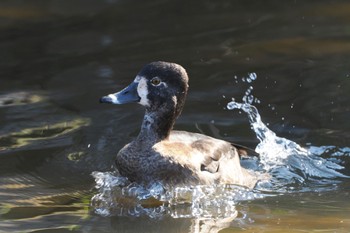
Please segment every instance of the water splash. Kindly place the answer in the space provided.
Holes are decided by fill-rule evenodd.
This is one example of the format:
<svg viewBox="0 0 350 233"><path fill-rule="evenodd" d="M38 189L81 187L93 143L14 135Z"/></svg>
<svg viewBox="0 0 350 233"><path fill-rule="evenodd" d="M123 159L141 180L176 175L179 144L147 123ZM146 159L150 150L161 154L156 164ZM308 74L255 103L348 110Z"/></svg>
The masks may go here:
<svg viewBox="0 0 350 233"><path fill-rule="evenodd" d="M119 216L140 216L145 215L151 218L160 218L165 215L169 215L175 218L205 218L216 219L231 218L237 215L236 205L238 201L247 200L251 200L264 197L266 195L257 191L253 191L243 187L232 185L204 185L171 187L165 187L159 182L154 183L147 187L134 183L128 182L126 178L122 177L117 174L109 172L93 172L93 176L95 180L98 193L93 196L91 204L97 214L104 216L118 215Z"/></svg>
<svg viewBox="0 0 350 233"><path fill-rule="evenodd" d="M288 139L279 137L263 123L256 107L251 104L260 103L260 101L252 94L253 86L249 86L242 98L242 103L238 103L234 99L226 105L229 110L238 109L246 112L251 126L257 137L260 142L255 149L260 155L260 162L262 167L269 172L273 172L273 169L277 167L284 167L293 173L295 178L302 181L309 177L329 178L342 177L345 176L335 170L343 169L343 167L331 161L318 157L325 151L316 150L316 146L308 149L302 147L296 143ZM257 75L254 73L249 73L247 78L246 77L241 80L250 84L257 79Z"/></svg>
<svg viewBox="0 0 350 233"><path fill-rule="evenodd" d="M338 182L335 178L343 178L348 177L337 171L345 168L334 161L328 160L321 157L327 148L323 150L314 146L308 149L302 147L293 141L278 136L263 123L256 107L252 106L243 96L244 103L238 103L233 100L226 105L229 110L237 109L242 110L247 113L250 124L257 137L260 142L256 147L255 151L260 155L260 166L272 176L271 181L258 184L258 189L281 192L304 191L316 190L321 191L335 189ZM340 151L343 155L344 150Z"/></svg>
<svg viewBox="0 0 350 233"><path fill-rule="evenodd" d="M252 104L255 103L259 104L260 102L260 100L253 95L252 92L254 88L252 87L254 86L249 86L245 92L245 93L242 99L243 102L246 103ZM248 76L242 78L242 81L250 84L251 83L257 79L257 77L256 73L248 73Z"/></svg>
<svg viewBox="0 0 350 233"><path fill-rule="evenodd" d="M260 161L264 169L270 172L275 168L281 166L285 166L290 170L295 173L295 179L304 180L309 177L330 178L339 177L343 177L345 176L335 170L343 169L343 167L333 162L324 159L318 156L310 150L302 147L296 143L288 139L279 137L263 123L256 107L253 106L248 103L238 103L232 100L227 106L228 110L238 109L242 110L248 114L249 121L252 127L252 128L260 142L255 149L260 156Z"/></svg>

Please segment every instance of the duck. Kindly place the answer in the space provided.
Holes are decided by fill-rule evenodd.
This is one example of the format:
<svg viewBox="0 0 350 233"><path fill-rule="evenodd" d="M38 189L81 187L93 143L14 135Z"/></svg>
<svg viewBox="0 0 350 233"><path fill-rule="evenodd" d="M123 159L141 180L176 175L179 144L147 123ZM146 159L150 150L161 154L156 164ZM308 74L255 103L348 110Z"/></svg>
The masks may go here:
<svg viewBox="0 0 350 233"><path fill-rule="evenodd" d="M184 131L173 130L176 119L180 116L184 106L189 87L188 83L189 79L186 70L179 64L161 61L156 61L145 65L128 86L120 91L100 98L100 103L117 104L137 103L145 107L145 112L138 136L120 150L117 154L115 161L116 168L122 176L126 177L129 181L147 185L157 182L167 185L206 185L225 184L242 186L252 189L256 185L258 178L255 172L241 166L240 162L239 149L229 142L202 134Z"/></svg>

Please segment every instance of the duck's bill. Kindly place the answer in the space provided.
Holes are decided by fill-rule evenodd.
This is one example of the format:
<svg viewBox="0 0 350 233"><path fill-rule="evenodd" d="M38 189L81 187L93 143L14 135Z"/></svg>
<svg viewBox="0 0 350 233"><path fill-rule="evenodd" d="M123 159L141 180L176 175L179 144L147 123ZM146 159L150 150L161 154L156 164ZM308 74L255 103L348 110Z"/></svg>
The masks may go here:
<svg viewBox="0 0 350 233"><path fill-rule="evenodd" d="M100 98L100 103L120 104L124 104L128 103L139 102L140 100L137 90L138 83L134 82L132 83L121 91L116 93L107 95Z"/></svg>

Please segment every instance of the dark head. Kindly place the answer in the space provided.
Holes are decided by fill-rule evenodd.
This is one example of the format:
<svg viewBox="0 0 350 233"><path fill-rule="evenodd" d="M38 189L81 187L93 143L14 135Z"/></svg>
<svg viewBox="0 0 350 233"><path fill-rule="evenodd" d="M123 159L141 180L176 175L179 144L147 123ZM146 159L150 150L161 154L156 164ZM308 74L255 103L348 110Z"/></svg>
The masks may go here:
<svg viewBox="0 0 350 233"><path fill-rule="evenodd" d="M131 84L121 91L101 98L99 102L103 103L122 104L136 102L146 107L147 114L151 114L153 113L162 118L169 118L162 121L169 120L167 121L175 120L180 114L184 105L188 88L188 77L184 68L178 64L159 61L145 65ZM170 117L174 119L169 119Z"/></svg>

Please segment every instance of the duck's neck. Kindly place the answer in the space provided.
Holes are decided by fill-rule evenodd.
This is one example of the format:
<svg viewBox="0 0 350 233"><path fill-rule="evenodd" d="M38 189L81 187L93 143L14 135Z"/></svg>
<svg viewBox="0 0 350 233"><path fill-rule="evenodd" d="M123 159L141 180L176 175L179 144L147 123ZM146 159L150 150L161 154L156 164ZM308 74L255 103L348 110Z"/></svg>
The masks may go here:
<svg viewBox="0 0 350 233"><path fill-rule="evenodd" d="M166 111L162 111L162 109L158 109L157 111L152 111L148 109L146 109L146 111L138 138L138 139L142 141L146 140L149 142L155 143L165 139L168 137L174 125L176 117L177 117L173 108L171 109L167 109Z"/></svg>

